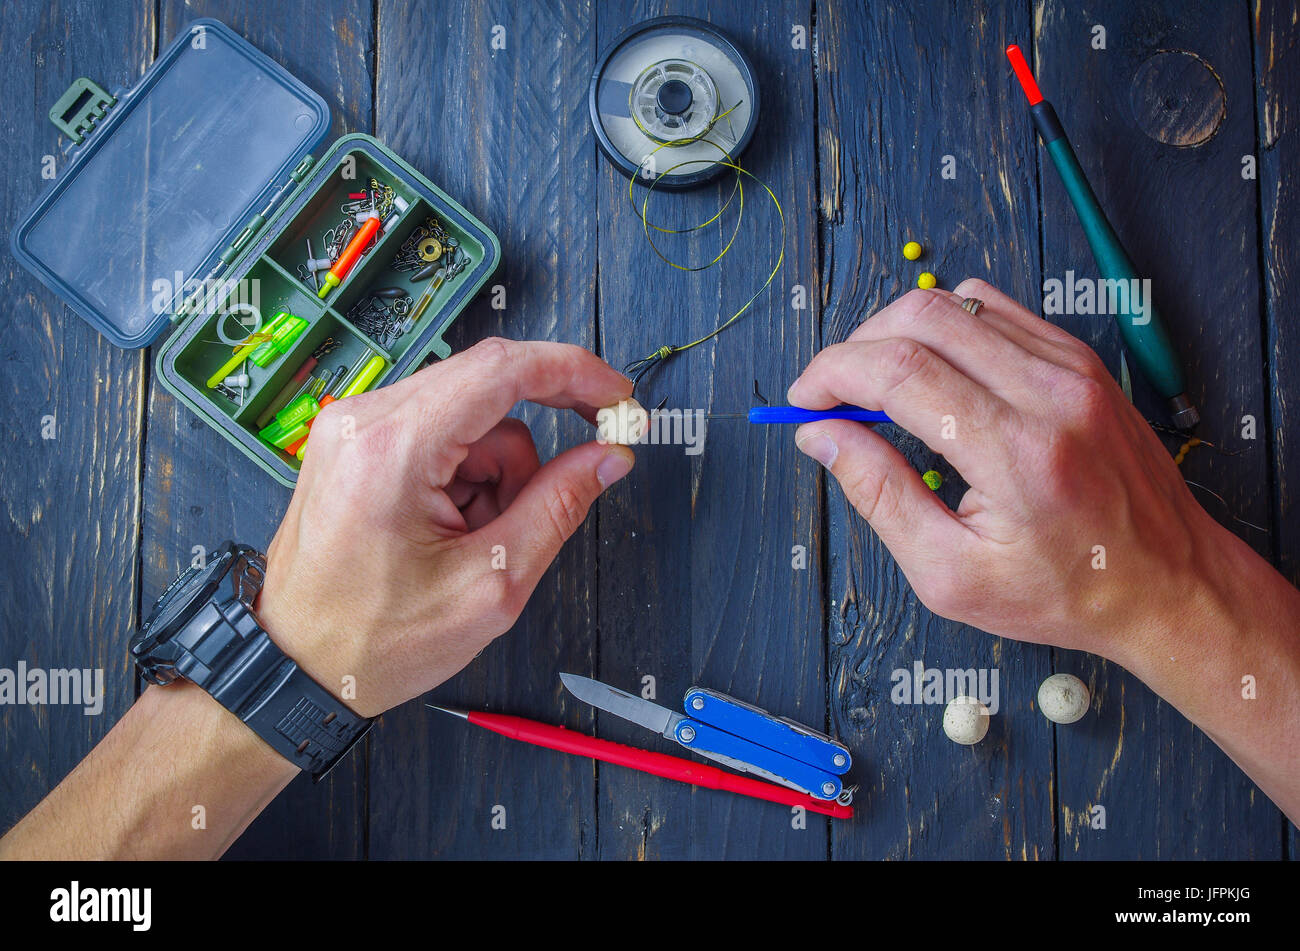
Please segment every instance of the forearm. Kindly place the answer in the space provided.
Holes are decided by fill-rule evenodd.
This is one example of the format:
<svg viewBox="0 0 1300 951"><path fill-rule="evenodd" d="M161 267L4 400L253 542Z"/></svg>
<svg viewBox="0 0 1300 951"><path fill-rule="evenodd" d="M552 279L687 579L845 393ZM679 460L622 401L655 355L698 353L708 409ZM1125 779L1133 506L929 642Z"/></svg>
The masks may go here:
<svg viewBox="0 0 1300 951"><path fill-rule="evenodd" d="M166 687L150 687L92 752L30 813L0 840L0 859L86 859L211 858L221 855L266 805L292 780L299 770L264 743L256 734L195 685L180 682Z"/></svg>
<svg viewBox="0 0 1300 951"><path fill-rule="evenodd" d="M1162 608L1162 620L1151 623L1131 650L1118 650L1115 658L1211 737L1294 822L1300 823L1300 654L1300 593L1241 541L1216 525L1207 534L1209 542L1201 552L1197 581L1184 586L1175 602Z"/></svg>

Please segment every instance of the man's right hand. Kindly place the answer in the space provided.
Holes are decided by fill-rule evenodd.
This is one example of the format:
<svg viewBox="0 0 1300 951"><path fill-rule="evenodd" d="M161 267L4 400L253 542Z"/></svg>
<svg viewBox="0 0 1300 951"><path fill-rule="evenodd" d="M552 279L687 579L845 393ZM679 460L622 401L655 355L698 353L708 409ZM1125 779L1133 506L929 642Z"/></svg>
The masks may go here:
<svg viewBox="0 0 1300 951"><path fill-rule="evenodd" d="M895 448L868 427L847 420L804 424L795 435L799 448L828 467L852 503L891 551L919 598L934 612L999 635L1098 653L1132 670L1214 738L1293 819L1300 809L1300 596L1271 566L1197 505L1171 456L1089 347L980 280L967 280L954 292L914 290L864 322L847 341L820 352L788 391L789 403L814 410L847 403L882 411L951 463L970 486L954 513ZM959 306L969 296L985 302L974 316Z"/></svg>
<svg viewBox="0 0 1300 951"><path fill-rule="evenodd" d="M882 436L859 424L837 420L803 425L795 436L800 449L828 465L852 503L886 544L921 600L937 613L1002 635L1124 658L1139 642L1161 636L1166 618L1195 596L1225 546L1241 547L1197 505L1172 458L1090 348L981 281L966 281L954 292L913 290L863 323L846 342L820 352L789 390L790 403L817 410L844 402L881 410L947 460L971 486L954 513L923 483L918 473ZM985 301L975 316L959 306L965 296Z"/></svg>

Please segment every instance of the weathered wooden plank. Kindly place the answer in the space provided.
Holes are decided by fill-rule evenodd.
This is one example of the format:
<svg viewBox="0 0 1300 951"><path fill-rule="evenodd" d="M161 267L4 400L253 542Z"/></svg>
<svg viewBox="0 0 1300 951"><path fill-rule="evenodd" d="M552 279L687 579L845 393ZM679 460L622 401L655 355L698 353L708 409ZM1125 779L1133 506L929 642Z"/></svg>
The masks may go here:
<svg viewBox="0 0 1300 951"><path fill-rule="evenodd" d="M640 693L643 677L654 677L658 703L681 710L681 697L692 683L717 689L822 729L825 715L819 486L816 465L798 453L788 432L717 420L699 456L670 445L640 447L636 470L600 503L600 678ZM649 406L666 397L668 407L735 412L752 404L754 380L774 403L813 354L816 337L817 255L814 194L812 43L792 44L796 25L810 36L811 4L684 3L602 3L596 21L602 49L627 25L670 12L709 20L732 34L755 62L762 112L756 141L741 161L780 196L786 219L785 267L747 316L715 341L675 357L638 387L638 397ZM601 342L605 357L618 366L667 344L697 339L735 311L768 276L780 238L778 221L762 189L746 183L745 215L735 247L717 267L696 275L675 271L653 255L629 203L627 180L602 158L599 173ZM621 769L600 769L600 856L607 858L826 858L826 819L808 815L806 828L795 828L789 808L675 784ZM657 196L650 215L668 226L681 227L708 218L732 189L727 181L697 192ZM680 259L707 262L731 233L734 218L715 229L662 246ZM601 736L685 756L679 747L612 717L601 716ZM807 307L793 309L795 284L806 289ZM807 568L793 568L795 545L806 550Z"/></svg>
<svg viewBox="0 0 1300 951"><path fill-rule="evenodd" d="M378 136L487 221L502 238L505 311L479 300L457 323L457 349L489 333L594 344L598 298L601 350L616 364L704 328L765 276L775 228L756 189L733 256L703 276L675 273L646 250L622 180L597 153L587 128L584 88L598 50L628 23L671 11L703 16L733 31L759 64L766 118L746 162L781 195L790 231L780 285L736 328L650 377L640 395L681 407L744 408L755 377L773 402L814 352L908 287L923 264L947 286L979 274L1035 305L1043 277L1089 272L1092 260L1051 168L1040 168L1019 95L1002 68L1001 47L1031 35L1028 11L952 11L947 4L786 3L768 9L628 2L582 6L491 2L439 10L434 30L401 3L370 10L164 3L159 29L149 11L80 3L10 14L4 88L32 91L7 117L5 221L15 221L40 188L46 109L75 75L128 85L194 15L222 18L328 98L338 133L373 128ZM831 831L834 857L1054 856L1050 728L1030 705L1050 655L935 619L916 604L891 559L831 484L824 514L814 465L795 452L786 434L717 422L702 457L651 446L562 555L517 627L435 697L450 704L515 712L591 732L596 718L561 691L555 673L575 669L635 690L649 674L666 706L699 681L816 725L825 717L824 679L832 682L831 726L856 752L860 817ZM1227 498L1206 506L1300 581L1286 473L1296 464L1284 435L1297 350L1284 315L1291 274L1296 28L1288 5L1256 1L1254 26L1239 8L1038 5L1035 66L1133 257L1151 274L1207 418L1201 435L1233 447L1244 414L1269 420L1277 467L1271 500L1265 436L1238 458L1193 451L1186 474ZM22 568L1 577L0 665L104 666L109 690L103 718L73 708L0 708L0 743L18 767L0 781L6 827L57 781L131 702L125 644L134 623L141 427L147 433L141 590L147 603L189 558L192 546L231 537L266 543L288 495L151 382L147 426L141 421L145 360L112 348L11 261L3 275L7 336L0 390L14 424L0 467L7 512L2 551ZM389 715L370 739L370 824L365 826L365 759L356 755L320 787L295 783L232 850L232 856L358 856L368 831L374 857L825 857L827 823L792 830L786 810L608 768L592 765L443 721L416 704ZM1090 719L1056 733L1062 855L1085 857L1277 857L1286 823L1210 742L1122 671L1064 651L1054 667L1081 673L1098 696ZM943 738L936 708L890 705L890 672L918 660L935 667L999 667L1003 707L991 738L971 752ZM549 411L526 411L544 458L588 435L584 423ZM1199 55L1222 86L1228 107L1214 137L1191 146L1212 120L1199 63L1151 60L1159 49ZM659 215L682 224L716 203L719 190L657 199ZM1117 336L1108 320L1062 320L1117 366ZM600 735L675 752L635 727L602 717ZM792 26L814 24L820 57L791 46ZM916 235L934 255L912 266L897 250ZM902 434L899 442L922 469L938 460ZM1259 185L1240 177L1241 155L1259 153ZM1107 831L1087 827L1086 808L1107 805ZM813 310L790 310L793 285L808 288ZM1268 526L1280 514L1272 538L1245 529L1227 514ZM690 255L712 245L713 235L667 248ZM1037 178L1042 179L1043 269L1039 271ZM1091 50L1092 25L1107 27L1108 50ZM808 570L790 568L794 545L808 547ZM938 178L945 154L956 158L956 180ZM1256 298L1256 253L1263 253L1265 293ZM506 806L506 830L490 828L494 804ZM40 438L45 415L56 417L56 440ZM1139 386L1139 404L1155 419L1160 408ZM821 274L813 208L821 203ZM820 169L806 120L816 115Z"/></svg>
<svg viewBox="0 0 1300 951"><path fill-rule="evenodd" d="M0 745L7 765L0 776L0 829L7 829L65 776L129 707L134 697L134 676L126 648L136 622L140 448L144 355L114 348L8 255L0 272L0 322L4 327L0 393L6 425L0 468L4 510L0 542L0 668L101 668L105 696L101 714L92 717L74 705L0 706ZM105 3L57 2L7 9L0 39L0 79L8 104L0 123L6 145L0 161L6 186L0 199L5 236L50 182L41 175L47 159L61 174L69 164L61 149L66 143L48 122L48 110L76 77L89 76L108 89L132 85L152 59L155 27L152 7L127 8Z"/></svg>
<svg viewBox="0 0 1300 951"><path fill-rule="evenodd" d="M210 548L227 538L262 547L270 542L290 494L152 379L150 388L144 477L143 596L153 599L191 558L194 545ZM322 95L332 110L332 136L370 128L373 80L368 49L372 33L370 9L343 1L307 6L287 2L250 5L231 0L204 0L196 3L171 0L162 4L160 50L196 17L207 16L223 21ZM363 855L365 750L358 748L320 784L314 786L308 776L300 777L265 810L227 854L232 858L349 858Z"/></svg>
<svg viewBox="0 0 1300 951"><path fill-rule="evenodd" d="M1204 449L1193 451L1182 465L1186 476L1225 497L1227 507L1204 495L1201 500L1213 514L1262 552L1268 549L1267 537L1232 521L1231 515L1265 526L1270 523L1266 434L1252 443L1241 440L1242 416L1268 417L1260 331L1256 183L1242 178L1242 156L1255 152L1250 22L1244 5L1213 3L1046 3L1036 7L1035 61L1043 91L1053 100L1093 186L1140 270L1151 277L1153 292L1184 362L1203 420L1198 435L1244 454L1228 458ZM1066 858L1269 858L1279 856L1279 813L1212 742L1127 673L1089 657L1057 661L1080 675L1094 689L1094 712L1085 722L1056 731L1062 854ZM1054 169L1042 167L1043 277L1095 274L1095 265ZM1067 329L1095 345L1116 368L1117 332L1112 318L1075 316L1059 320ZM1135 396L1149 419L1167 421L1159 401L1135 378ZM1106 809L1106 830L1091 828L1088 810L1099 805ZM1105 49L1092 48L1098 25L1105 30Z"/></svg>
<svg viewBox="0 0 1300 951"><path fill-rule="evenodd" d="M1300 28L1293 4L1279 0L1258 0L1253 6L1255 104L1261 226L1260 232L1270 391L1274 467L1273 480L1273 511L1276 517L1274 541L1277 566L1293 584L1300 583L1300 509L1292 495L1300 467L1300 442L1287 439L1287 429L1296 430L1293 390L1300 385L1300 329L1289 317L1290 304L1300 290L1296 256L1300 240L1300 115L1295 95L1300 88ZM1291 859L1300 858L1300 829L1284 820Z"/></svg>
<svg viewBox="0 0 1300 951"><path fill-rule="evenodd" d="M438 7L434 17L397 3L379 4L376 135L489 225L502 241L502 264L488 285L505 288L505 309L490 307L491 291L462 313L448 340L457 351L489 335L594 345L596 246L594 196L595 151L587 129L584 93L594 58L593 11L588 3L486 1ZM413 703L388 715L372 735L369 853L375 858L582 858L595 854L594 769L591 762L504 739ZM459 676L433 694L439 704L511 713L592 732L593 715L564 696L557 674L562 671L590 672L594 668L596 535L594 516L572 538L535 593L520 621ZM573 414L522 407L543 461L592 436L591 427ZM503 806L505 829L493 829L493 807Z"/></svg>
<svg viewBox="0 0 1300 951"><path fill-rule="evenodd" d="M1034 301L1038 282L1037 213L1033 148L1018 93L1006 84L1000 60L1005 43L1029 33L1028 10L984 3L970 7L942 2L859 4L818 3L820 181L823 223L824 345L842 341L866 317L914 286L918 272L929 269L949 289L968 276L982 277L1021 300ZM934 616L917 601L889 553L831 483L828 493L832 722L861 752L864 804L859 821L834 826L834 858L1053 858L1051 734L1047 723L1032 707L1037 685L1050 669L1047 649L1003 640ZM988 738L972 749L955 745L942 733L942 705L895 705L890 699L892 671L922 667L999 671L999 708ZM955 507L962 491L950 467L911 436L897 431L890 438L921 471L936 468L953 481L941 493ZM902 258L901 245L911 238L924 243L927 255L915 263ZM943 177L946 162L956 177Z"/></svg>

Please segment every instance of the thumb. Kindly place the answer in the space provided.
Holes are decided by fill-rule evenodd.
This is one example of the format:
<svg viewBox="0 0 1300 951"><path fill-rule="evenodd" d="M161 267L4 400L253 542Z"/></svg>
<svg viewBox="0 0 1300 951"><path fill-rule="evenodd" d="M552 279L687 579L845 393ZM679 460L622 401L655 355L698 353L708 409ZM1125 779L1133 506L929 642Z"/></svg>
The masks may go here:
<svg viewBox="0 0 1300 951"><path fill-rule="evenodd" d="M503 513L474 534L489 534L506 545L511 554L511 580L531 592L565 543L584 521L591 506L603 490L625 476L633 467L634 455L628 447L591 442L566 451L540 468L525 485Z"/></svg>
<svg viewBox="0 0 1300 951"><path fill-rule="evenodd" d="M926 484L904 456L881 435L858 423L836 419L801 425L795 436L798 449L823 464L837 480L849 502L870 525L917 588L915 573L934 562L936 555L954 555L963 550L967 530L948 507Z"/></svg>

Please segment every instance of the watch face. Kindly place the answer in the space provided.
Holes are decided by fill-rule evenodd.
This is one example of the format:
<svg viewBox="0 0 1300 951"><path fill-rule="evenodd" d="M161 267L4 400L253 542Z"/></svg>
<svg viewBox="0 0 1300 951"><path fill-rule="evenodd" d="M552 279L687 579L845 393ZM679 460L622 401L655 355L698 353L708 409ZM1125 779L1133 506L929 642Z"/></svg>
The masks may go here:
<svg viewBox="0 0 1300 951"><path fill-rule="evenodd" d="M242 610L250 610L260 590L265 572L265 556L251 547L226 542L210 555L206 564L191 567L176 578L157 600L147 619L132 639L130 650L141 675L151 683L166 685L180 676L191 676L193 670L203 668L206 660L197 668L184 662L194 644L194 639L206 637L215 622L210 614L200 614L209 605L242 606ZM217 616L224 618L223 607L217 606ZM203 624L202 630L190 630L195 623Z"/></svg>
<svg viewBox="0 0 1300 951"><path fill-rule="evenodd" d="M226 572L233 554L229 547L223 547L203 566L192 566L179 576L157 601L141 632L140 642L147 640L152 647L164 642L187 623L197 610L207 603L215 592Z"/></svg>
<svg viewBox="0 0 1300 951"><path fill-rule="evenodd" d="M151 625L160 629L172 626L188 608L196 607L206 600L196 596L209 582L214 572L214 565L210 564L202 568L192 567L184 573L177 584L162 596L156 605Z"/></svg>

